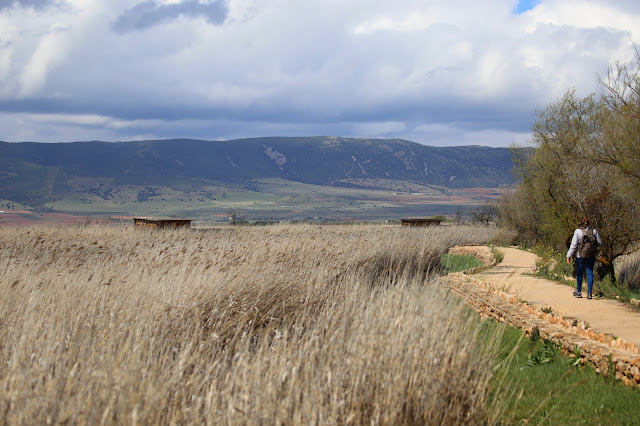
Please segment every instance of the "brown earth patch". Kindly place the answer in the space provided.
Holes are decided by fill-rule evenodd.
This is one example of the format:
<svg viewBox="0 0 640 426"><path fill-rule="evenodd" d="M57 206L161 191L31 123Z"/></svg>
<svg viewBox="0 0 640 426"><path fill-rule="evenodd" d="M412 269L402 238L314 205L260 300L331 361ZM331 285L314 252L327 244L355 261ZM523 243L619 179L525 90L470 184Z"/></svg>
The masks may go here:
<svg viewBox="0 0 640 426"><path fill-rule="evenodd" d="M42 213L25 210L5 210L0 216L0 226L31 226L38 225L59 226L82 225L88 222L106 224L107 220L91 218L87 219L87 216L81 216L63 213L56 213L44 212Z"/></svg>

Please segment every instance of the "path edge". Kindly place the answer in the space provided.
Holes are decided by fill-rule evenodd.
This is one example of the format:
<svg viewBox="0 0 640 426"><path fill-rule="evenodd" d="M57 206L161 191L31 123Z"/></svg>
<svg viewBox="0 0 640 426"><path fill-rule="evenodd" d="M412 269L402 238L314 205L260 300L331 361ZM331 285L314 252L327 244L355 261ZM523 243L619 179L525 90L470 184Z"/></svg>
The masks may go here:
<svg viewBox="0 0 640 426"><path fill-rule="evenodd" d="M520 301L514 296L495 288L470 274L497 265L487 246L459 246L451 249L449 253L460 254L472 254L486 265L466 271L451 273L443 278L443 284L451 289L483 318L491 318L511 325L530 335L537 329L543 339L547 339L561 347L563 354L580 354L580 364L590 364L594 366L597 373L607 377L612 374L626 385L640 387L640 350L632 343L601 333L595 333L582 321L565 319L561 316L543 312L528 304ZM491 254L491 260L485 253Z"/></svg>

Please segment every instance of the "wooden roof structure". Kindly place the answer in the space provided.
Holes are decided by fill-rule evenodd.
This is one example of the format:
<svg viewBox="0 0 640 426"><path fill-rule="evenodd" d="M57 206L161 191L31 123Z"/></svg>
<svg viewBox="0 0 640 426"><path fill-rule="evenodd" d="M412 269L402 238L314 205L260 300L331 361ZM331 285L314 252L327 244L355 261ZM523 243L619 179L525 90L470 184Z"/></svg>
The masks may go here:
<svg viewBox="0 0 640 426"><path fill-rule="evenodd" d="M191 227L191 219L169 218L160 218L138 217L133 217L134 224L134 228L145 228L166 229L189 228Z"/></svg>
<svg viewBox="0 0 640 426"><path fill-rule="evenodd" d="M441 219L427 219L417 218L415 219L401 219L402 226L417 227L439 226L441 222Z"/></svg>

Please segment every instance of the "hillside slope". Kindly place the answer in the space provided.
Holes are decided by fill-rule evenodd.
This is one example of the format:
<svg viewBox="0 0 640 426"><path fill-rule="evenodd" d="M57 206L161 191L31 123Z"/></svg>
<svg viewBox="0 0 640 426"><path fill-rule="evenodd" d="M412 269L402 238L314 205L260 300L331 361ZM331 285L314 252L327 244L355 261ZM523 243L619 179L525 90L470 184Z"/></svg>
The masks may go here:
<svg viewBox="0 0 640 426"><path fill-rule="evenodd" d="M191 182L195 186L199 179L230 183L248 182L259 179L277 179L326 186L364 187L363 180L381 180L404 181L453 188L475 187L488 188L512 184L512 157L509 149L474 146L446 147L431 147L404 140L350 139L326 136L322 137L272 137L222 141L206 141L183 139L127 142L23 143L0 143L0 198L33 204L46 199L64 196L69 179L80 177L110 178L117 185L169 185L174 181Z"/></svg>

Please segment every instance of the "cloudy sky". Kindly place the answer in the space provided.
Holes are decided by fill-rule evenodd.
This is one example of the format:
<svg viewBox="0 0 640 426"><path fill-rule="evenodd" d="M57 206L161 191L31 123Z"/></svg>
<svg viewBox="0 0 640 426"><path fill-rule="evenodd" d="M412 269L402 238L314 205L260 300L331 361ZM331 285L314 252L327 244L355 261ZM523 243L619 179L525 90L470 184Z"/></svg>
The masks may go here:
<svg viewBox="0 0 640 426"><path fill-rule="evenodd" d="M570 87L582 95L598 90L598 75L605 74L610 61L631 59L633 43L640 46L640 0L627 0L141 0L0 0L0 140L49 142L87 140L127 140L182 137L213 140L260 136L329 136L403 138L431 145L470 145L504 146L528 140L535 109L556 100Z"/></svg>

